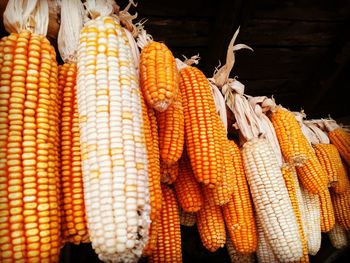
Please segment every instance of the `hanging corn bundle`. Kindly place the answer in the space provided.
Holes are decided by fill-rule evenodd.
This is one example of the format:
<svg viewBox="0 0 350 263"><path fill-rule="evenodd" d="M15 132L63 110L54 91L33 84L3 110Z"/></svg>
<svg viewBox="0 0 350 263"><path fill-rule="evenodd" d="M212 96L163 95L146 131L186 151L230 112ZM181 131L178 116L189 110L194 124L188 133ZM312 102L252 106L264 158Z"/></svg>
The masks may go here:
<svg viewBox="0 0 350 263"><path fill-rule="evenodd" d="M277 158L270 143L265 137L264 132L258 117L244 95L244 85L233 79L229 79L229 75L234 63L234 51L247 46L241 44L233 45L238 33L238 29L231 41L227 59L227 64L218 70L214 76L217 86L221 87L227 104L235 116L236 121L236 125L239 129L244 141L242 152L243 161L257 217L260 222L267 241L271 247L277 259L285 262L296 261L302 257L302 244L295 215L293 211L292 204L285 184L283 178Z"/></svg>
<svg viewBox="0 0 350 263"><path fill-rule="evenodd" d="M77 90L83 177L86 208L89 232L92 245L101 260L108 262L133 262L138 260L148 239L148 232L150 220L150 208L148 174L147 145L144 133L144 125L141 92L139 87L137 69L138 62L137 54L133 48L135 44L127 31L121 27L116 18L110 16L113 9L109 3L101 0L87 1L87 7L92 19L85 24L80 35L77 64L78 68Z"/></svg>
<svg viewBox="0 0 350 263"><path fill-rule="evenodd" d="M61 22L58 37L58 45L61 56L65 64L59 67L59 88L62 92L61 140L61 156L62 208L61 214L62 222L62 236L64 240L77 244L81 242L89 242L86 219L81 166L80 139L78 111L76 92L76 77L77 73L76 54L79 41L79 33L83 25L83 21L84 9L82 3L78 0L71 1L67 0L62 0L61 5Z"/></svg>
<svg viewBox="0 0 350 263"><path fill-rule="evenodd" d="M0 239L0 262L58 262L61 243L60 239L59 188L59 129L60 95L57 78L58 70L55 50L45 36L48 28L48 17L49 13L47 1L19 1L9 0L4 15L4 24L6 29L10 34L0 40L0 117L1 134L0 141L0 220L1 224Z"/></svg>

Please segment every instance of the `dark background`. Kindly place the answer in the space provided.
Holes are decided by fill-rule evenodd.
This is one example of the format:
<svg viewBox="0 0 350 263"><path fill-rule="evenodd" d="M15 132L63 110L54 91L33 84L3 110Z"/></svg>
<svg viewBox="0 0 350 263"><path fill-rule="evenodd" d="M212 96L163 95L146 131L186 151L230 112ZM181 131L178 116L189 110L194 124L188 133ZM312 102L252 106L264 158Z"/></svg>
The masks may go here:
<svg viewBox="0 0 350 263"><path fill-rule="evenodd" d="M201 57L199 68L210 78L219 62L224 63L228 44L239 24L241 28L237 43L245 43L253 48L254 52L244 50L237 52L236 63L232 72L232 77L237 76L246 87L246 93L250 95L273 95L277 102L292 110L305 110L308 118L317 118L330 116L346 123L350 123L350 111L348 90L350 86L350 0L214 0L176 0L171 1L151 0L140 0L137 7L131 9L131 13L138 12L138 19L147 18L146 29L157 41L165 42L175 55L180 58L184 55L188 57L199 53ZM230 262L225 249L221 249L214 253L209 253L202 245L195 227L188 228L182 227L183 262ZM62 252L62 262L99 262L90 245L74 246L66 245ZM346 262L350 252L349 248L342 251L336 251L331 247L327 235L323 235L321 251L314 257L310 257L311 262ZM54 46L57 35L59 16L54 1L50 0L50 21L48 37ZM0 36L6 35L2 22L2 14L7 2L6 0L0 0L1 21L0 28ZM127 1L116 1L122 8L126 6Z"/></svg>

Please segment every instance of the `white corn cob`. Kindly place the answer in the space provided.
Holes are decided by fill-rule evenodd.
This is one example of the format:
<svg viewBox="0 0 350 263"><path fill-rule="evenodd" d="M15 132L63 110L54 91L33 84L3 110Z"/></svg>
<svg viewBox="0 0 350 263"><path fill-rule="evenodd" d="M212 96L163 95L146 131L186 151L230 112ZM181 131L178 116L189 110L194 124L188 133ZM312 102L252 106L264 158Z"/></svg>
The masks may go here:
<svg viewBox="0 0 350 263"><path fill-rule="evenodd" d="M265 236L265 234L260 221L257 218L256 222L257 226L258 238L257 252L256 250L257 259L259 263L276 263L280 262L277 258L273 252L272 248L268 242L268 241Z"/></svg>
<svg viewBox="0 0 350 263"><path fill-rule="evenodd" d="M251 263L255 262L254 254L253 253L249 254L243 254L238 252L235 248L230 238L228 232L226 235L226 248L229 255L232 263Z"/></svg>
<svg viewBox="0 0 350 263"><path fill-rule="evenodd" d="M346 231L343 227L336 223L334 227L328 233L330 241L333 247L337 249L341 249L347 246L348 242L347 239L347 235Z"/></svg>
<svg viewBox="0 0 350 263"><path fill-rule="evenodd" d="M258 220L260 220L263 229L267 239L279 261L287 262L296 261L302 257L302 245L297 223L287 189L276 157L270 143L265 139L261 138L248 141L243 145L242 154L244 162L244 167L247 173L247 177L251 192Z"/></svg>
<svg viewBox="0 0 350 263"><path fill-rule="evenodd" d="M305 217L303 221L305 220L306 224L306 231L305 231L307 239L308 247L308 253L311 255L316 255L320 248L321 244L321 234L320 205L318 196L314 194L309 193L307 190L302 187L301 190L305 211Z"/></svg>
<svg viewBox="0 0 350 263"><path fill-rule="evenodd" d="M138 77L133 60L131 49L125 32L115 20L110 17L100 17L88 22L81 32L78 53L78 74L77 87L83 179L88 226L92 244L100 259L106 262L134 262L138 260L148 239L149 217L150 211L149 198L146 147L143 131L142 111Z"/></svg>
<svg viewBox="0 0 350 263"><path fill-rule="evenodd" d="M180 212L180 224L184 226L191 227L195 225L196 221L196 213L190 212L186 212L181 209Z"/></svg>

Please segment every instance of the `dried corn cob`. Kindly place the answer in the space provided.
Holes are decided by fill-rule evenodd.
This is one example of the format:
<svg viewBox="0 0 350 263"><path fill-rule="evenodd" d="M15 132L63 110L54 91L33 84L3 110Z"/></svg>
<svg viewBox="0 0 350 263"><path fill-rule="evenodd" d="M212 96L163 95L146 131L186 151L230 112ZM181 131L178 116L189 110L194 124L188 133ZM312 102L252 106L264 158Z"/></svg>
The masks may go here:
<svg viewBox="0 0 350 263"><path fill-rule="evenodd" d="M149 106L160 112L167 110L177 95L178 90L179 74L176 66L175 59L172 53L165 44L153 41L151 41L142 46L140 61L140 78L142 91ZM139 37L147 37L145 30L143 36L141 33Z"/></svg>
<svg viewBox="0 0 350 263"><path fill-rule="evenodd" d="M345 192L349 189L350 189L350 183L347 169L345 163L341 162L339 166L338 179L338 181L333 185L332 186L331 190L338 194L341 194Z"/></svg>
<svg viewBox="0 0 350 263"><path fill-rule="evenodd" d="M346 230L338 224L336 223L332 230L329 231L328 235L331 243L333 247L337 249L341 249L347 246L348 242L346 232Z"/></svg>
<svg viewBox="0 0 350 263"><path fill-rule="evenodd" d="M196 221L201 240L203 244L209 251L213 252L220 248L224 246L226 241L226 236L224 219L221 211L220 206L216 205L213 200L208 198L208 188L203 188L203 207L197 212L197 216Z"/></svg>
<svg viewBox="0 0 350 263"><path fill-rule="evenodd" d="M221 181L222 173L221 174L222 161L220 154L221 145L218 140L218 134L215 126L217 116L214 101L208 81L201 71L194 67L190 66L183 68L180 72L180 88L183 100L185 124L185 135L187 152L190 159L192 168L197 181L214 188L217 183Z"/></svg>
<svg viewBox="0 0 350 263"><path fill-rule="evenodd" d="M162 203L162 211L160 219L160 223L158 226L158 231L157 246L149 258L149 262L182 262L181 239L180 225L179 210L174 191L166 185L162 184L162 194L163 198Z"/></svg>
<svg viewBox="0 0 350 263"><path fill-rule="evenodd" d="M190 212L185 212L185 211L181 209L180 214L180 224L184 226L191 227L195 225L196 223L196 213Z"/></svg>
<svg viewBox="0 0 350 263"><path fill-rule="evenodd" d="M232 158L234 166L234 182L235 190L232 195L232 199L228 203L223 206L223 211L226 227L236 250L241 253L251 253L255 251L257 246L257 235L252 203L249 191L248 185L243 166L242 156L238 147L234 141L229 141L229 145L230 154Z"/></svg>
<svg viewBox="0 0 350 263"><path fill-rule="evenodd" d="M300 196L298 199L297 195L302 193L298 193L299 184L298 184L296 172L294 168L286 165L284 165L281 169L284 180L285 183L288 190L289 197L291 201L294 213L295 214L298 226L299 234L301 238L303 252L302 257L297 261L302 262L309 262L308 250L307 245L307 241L306 237L304 233L303 223L302 222L301 209L300 209L303 204L299 202L300 198Z"/></svg>
<svg viewBox="0 0 350 263"><path fill-rule="evenodd" d="M168 108L165 112L158 112L156 116L159 127L159 143L160 155L163 162L169 165L176 163L180 158L182 154L184 145L184 133L185 129L184 124L184 116L183 111L182 100L180 91L179 90L177 96L172 104Z"/></svg>
<svg viewBox="0 0 350 263"><path fill-rule="evenodd" d="M321 244L321 224L320 205L318 196L309 192L304 188L302 186L301 191L303 200L306 214L306 234L308 246L308 253L311 255L316 255L320 248Z"/></svg>
<svg viewBox="0 0 350 263"><path fill-rule="evenodd" d="M175 164L168 165L161 161L160 163L161 177L161 182L163 183L170 184L174 183L177 178L179 174L179 166L178 162L174 163Z"/></svg>
<svg viewBox="0 0 350 263"><path fill-rule="evenodd" d="M335 145L343 159L345 160L348 165L350 165L350 134L344 128L338 127L329 131L328 135L333 145L334 144Z"/></svg>
<svg viewBox="0 0 350 263"><path fill-rule="evenodd" d="M178 178L174 181L175 190L180 207L186 212L197 212L202 206L203 201L202 200L202 196L199 184L195 179L191 167L190 162L185 151L182 157L179 161L179 174Z"/></svg>
<svg viewBox="0 0 350 263"><path fill-rule="evenodd" d="M77 83L81 149L82 153L82 166L87 215L90 238L93 247L101 260L108 261L136 261L140 256L148 238L149 219L150 211L149 199L147 149L145 140L141 97L135 65L126 32L121 27L113 18L106 16L101 16L86 23L80 34L80 42L78 52L78 79Z"/></svg>
<svg viewBox="0 0 350 263"><path fill-rule="evenodd" d="M341 162L339 154L335 146L331 144L325 144L319 143L321 144L315 144L314 147L315 152L318 159L323 168L323 169L326 173L328 180L328 185L329 187L338 181L338 167L339 163L337 162Z"/></svg>
<svg viewBox="0 0 350 263"><path fill-rule="evenodd" d="M158 230L160 227L161 220L160 216L151 222L149 230L149 236L148 241L142 252L142 255L145 256L150 256L157 247L158 231Z"/></svg>
<svg viewBox="0 0 350 263"><path fill-rule="evenodd" d="M157 123L155 115L154 110L147 107L143 98L142 98L141 102L143 111L144 132L146 139L149 175L149 188L150 194L151 216L150 214L151 220L156 220L159 216L161 212L161 182L159 153L158 138L158 130Z"/></svg>
<svg viewBox="0 0 350 263"><path fill-rule="evenodd" d="M266 139L253 139L247 142L243 146L242 153L243 161L254 204L257 217L260 221L266 237L273 250L277 258L282 261L298 261L302 256L302 244L295 215L289 198L287 189L284 183L280 168L271 146Z"/></svg>
<svg viewBox="0 0 350 263"><path fill-rule="evenodd" d="M229 255L232 263L251 263L255 262L254 254L253 253L247 254L243 254L237 251L237 250L233 244L228 234L226 234L227 239L226 240L226 248Z"/></svg>
<svg viewBox="0 0 350 263"><path fill-rule="evenodd" d="M83 186L81 166L80 139L79 124L76 93L76 78L77 68L75 63L67 63L59 67L59 89L62 90L63 98L61 125L61 166L62 196L62 208L63 238L70 242L77 244L81 242L89 242L88 234L85 211L85 205L83 191Z"/></svg>
<svg viewBox="0 0 350 263"><path fill-rule="evenodd" d="M333 227L335 223L335 217L332 203L329 191L328 188L321 193L318 194L319 199L320 203L321 219L321 232L326 232L330 231Z"/></svg>
<svg viewBox="0 0 350 263"><path fill-rule="evenodd" d="M258 241L256 254L259 263L276 263L280 262L276 256L275 255L267 239L260 221L257 219L256 225L257 223Z"/></svg>
<svg viewBox="0 0 350 263"><path fill-rule="evenodd" d="M348 190L342 194L331 193L331 197L334 210L335 218L339 225L348 230L350 229L350 212L349 214L350 208L350 189Z"/></svg>

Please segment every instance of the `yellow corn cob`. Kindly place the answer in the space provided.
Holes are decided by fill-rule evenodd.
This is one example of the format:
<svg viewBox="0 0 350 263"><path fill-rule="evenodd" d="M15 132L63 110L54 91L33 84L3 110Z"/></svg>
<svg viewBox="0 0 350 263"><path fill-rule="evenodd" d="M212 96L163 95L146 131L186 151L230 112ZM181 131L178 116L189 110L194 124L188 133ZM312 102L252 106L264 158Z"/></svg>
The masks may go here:
<svg viewBox="0 0 350 263"><path fill-rule="evenodd" d="M288 163L297 164L301 164L305 162L307 157L308 150L306 146L308 143L293 113L281 107L277 107L269 116L273 125L275 129L276 133L281 149L284 158Z"/></svg>
<svg viewBox="0 0 350 263"><path fill-rule="evenodd" d="M151 220L156 220L159 216L161 212L161 199L160 166L159 154L158 137L158 132L157 121L155 115L154 110L147 107L143 98L142 99L143 118L144 124L144 132L146 139L147 151L149 175L149 190L150 194L151 216L150 214Z"/></svg>
<svg viewBox="0 0 350 263"><path fill-rule="evenodd" d="M238 147L234 141L229 141L229 147L230 153L234 166L234 178L233 176L235 190L232 194L232 199L222 207L226 226L227 229L234 246L239 253L251 253L255 251L257 246L257 234L254 215L253 211L253 207L250 195L247 181L243 166L243 163L240 151Z"/></svg>
<svg viewBox="0 0 350 263"><path fill-rule="evenodd" d="M328 180L328 185L329 187L338 181L338 172L339 168L338 167L339 163L337 162L341 162L339 154L335 146L331 144L315 144L314 147L315 152L318 159L323 169L326 173Z"/></svg>
<svg viewBox="0 0 350 263"><path fill-rule="evenodd" d="M202 206L202 196L199 184L195 179L191 167L190 162L185 151L183 155L179 162L179 174L178 178L174 181L175 190L180 207L186 212L197 212Z"/></svg>
<svg viewBox="0 0 350 263"><path fill-rule="evenodd" d="M59 192L59 162L59 107L60 95L57 84L57 78L58 70L55 51L46 38L24 30L19 34L13 33L1 40L1 68L0 75L1 91L0 96L1 136L0 142L1 154L0 171L1 175L0 192L0 262L58 262L60 239Z"/></svg>
<svg viewBox="0 0 350 263"><path fill-rule="evenodd" d="M309 262L308 250L307 245L307 240L305 236L303 226L301 213L302 213L300 208L303 204L299 203L300 198L297 197L298 193L299 184L298 184L296 172L294 168L286 165L284 165L281 169L285 184L288 190L289 197L291 201L294 213L295 214L298 226L299 234L301 238L302 246L303 253L301 258L297 261L300 262Z"/></svg>
<svg viewBox="0 0 350 263"><path fill-rule="evenodd" d="M180 72L180 88L183 100L185 125L185 135L187 152L190 159L192 168L197 181L214 188L217 183L221 181L222 173L222 157L220 156L221 146L218 137L216 123L217 116L214 101L208 81L203 73L199 69L189 66L184 68Z"/></svg>
<svg viewBox="0 0 350 263"><path fill-rule="evenodd" d="M344 129L340 127L328 132L328 136L331 141L336 147L341 155L348 165L350 165L350 134Z"/></svg>
<svg viewBox="0 0 350 263"><path fill-rule="evenodd" d="M336 223L332 230L329 231L328 235L331 243L333 247L337 249L341 249L345 248L348 244L347 236L346 234L346 230L338 224Z"/></svg>
<svg viewBox="0 0 350 263"><path fill-rule="evenodd" d="M87 226L86 220L81 167L80 138L78 112L76 94L76 78L77 68L75 63L67 63L59 67L59 88L62 92L62 103L61 128L61 155L62 207L62 228L63 238L69 242L77 244L84 242L89 242Z"/></svg>
<svg viewBox="0 0 350 263"><path fill-rule="evenodd" d="M147 150L144 129L141 96L138 84L138 78L128 39L126 33L112 17L100 17L86 23L80 34L78 53L78 73L77 88L80 129L80 137L82 156L82 168L86 209L90 238L93 247L101 260L106 261L137 261L146 245L149 226L150 207L149 198Z"/></svg>
<svg viewBox="0 0 350 263"><path fill-rule="evenodd" d="M232 263L251 263L255 262L254 256L255 255L251 253L249 254L243 254L237 251L230 238L228 234L225 236L227 237L226 242L226 248L229 255Z"/></svg>
<svg viewBox="0 0 350 263"><path fill-rule="evenodd" d="M348 190L342 194L331 193L331 197L334 210L335 218L339 225L346 229L346 230L350 230L350 212L349 214L350 208L350 189Z"/></svg>
<svg viewBox="0 0 350 263"><path fill-rule="evenodd" d="M321 244L321 224L320 205L318 196L309 192L305 188L301 188L302 197L304 204L306 216L305 217L306 227L305 236L307 237L307 241L308 253L311 255L316 255L320 248Z"/></svg>
<svg viewBox="0 0 350 263"><path fill-rule="evenodd" d="M335 223L335 217L332 203L329 191L328 188L321 193L318 194L319 199L320 203L321 219L321 232L326 232L330 231L333 227Z"/></svg>
<svg viewBox="0 0 350 263"><path fill-rule="evenodd" d="M350 183L347 169L345 163L341 162L339 166L338 179L338 181L333 185L332 186L331 190L338 194L341 194L345 192L349 189L350 189Z"/></svg>
<svg viewBox="0 0 350 263"><path fill-rule="evenodd" d="M277 258L282 261L298 261L302 256L302 244L298 229L298 226L289 197L277 159L269 142L265 139L253 139L247 142L243 145L242 154L244 166L257 216L260 221L266 237L273 250Z"/></svg>
<svg viewBox="0 0 350 263"><path fill-rule="evenodd" d="M196 221L196 213L190 212L185 212L185 211L181 209L180 212L180 224L184 226L191 227L195 225Z"/></svg>
<svg viewBox="0 0 350 263"><path fill-rule="evenodd" d="M156 248L153 252L149 258L149 262L182 262L181 238L180 223L179 210L174 191L166 185L162 184L162 211L160 219L160 223L158 226L158 233L157 244Z"/></svg>
<svg viewBox="0 0 350 263"><path fill-rule="evenodd" d="M165 112L157 112L157 119L159 127L159 143L160 155L163 162L169 165L176 163L180 158L182 154L184 145L184 133L185 129L184 122L184 116L183 111L182 100L180 91L179 90L177 96L174 101Z"/></svg>
<svg viewBox="0 0 350 263"><path fill-rule="evenodd" d="M175 163L171 165L168 165L161 161L160 164L161 178L161 182L163 183L170 184L174 183L177 178L179 174L179 166L178 162Z"/></svg>
<svg viewBox="0 0 350 263"><path fill-rule="evenodd" d="M174 57L171 51L167 48L165 44L153 41L142 49L140 60L140 77L142 91L149 106L161 112L167 110L167 109L173 101L176 96L178 89L179 76Z"/></svg>
<svg viewBox="0 0 350 263"><path fill-rule="evenodd" d="M149 238L147 244L144 248L142 252L142 255L145 256L150 256L157 247L158 231L161 220L160 217L160 216L151 222L149 230Z"/></svg>
<svg viewBox="0 0 350 263"><path fill-rule="evenodd" d="M203 206L197 213L196 221L201 240L205 248L212 252L216 251L216 250L225 245L226 239L225 225L223 215L221 211L220 206L216 205L213 200L208 198L208 188L203 188Z"/></svg>
<svg viewBox="0 0 350 263"><path fill-rule="evenodd" d="M256 253L258 262L261 263L278 263L280 262L273 252L272 248L267 239L262 226L262 223L261 223L258 218L256 222L257 227L258 239L257 249Z"/></svg>

